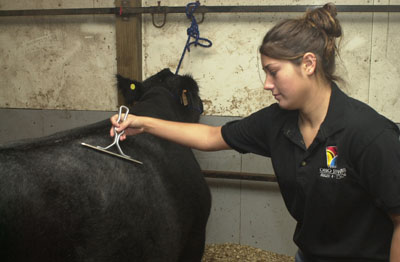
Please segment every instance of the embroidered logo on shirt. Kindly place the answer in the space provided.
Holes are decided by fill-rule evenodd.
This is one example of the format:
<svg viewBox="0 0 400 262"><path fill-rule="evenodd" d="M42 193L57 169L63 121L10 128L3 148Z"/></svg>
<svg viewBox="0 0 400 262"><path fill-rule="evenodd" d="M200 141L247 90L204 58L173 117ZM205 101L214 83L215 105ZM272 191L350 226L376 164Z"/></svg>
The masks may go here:
<svg viewBox="0 0 400 262"><path fill-rule="evenodd" d="M338 151L336 146L328 146L326 147L326 151L327 167L330 168L336 168L337 166Z"/></svg>
<svg viewBox="0 0 400 262"><path fill-rule="evenodd" d="M320 175L320 177L330 179L337 179L337 180L345 178L347 176L347 172L346 168L338 168L337 166L338 152L337 146L327 146L326 149L326 153L327 167L325 168L321 168L319 169Z"/></svg>
<svg viewBox="0 0 400 262"><path fill-rule="evenodd" d="M344 178L347 176L347 172L346 168L337 169L333 168L321 168L319 169L320 175L320 177L328 179L335 179L339 180Z"/></svg>

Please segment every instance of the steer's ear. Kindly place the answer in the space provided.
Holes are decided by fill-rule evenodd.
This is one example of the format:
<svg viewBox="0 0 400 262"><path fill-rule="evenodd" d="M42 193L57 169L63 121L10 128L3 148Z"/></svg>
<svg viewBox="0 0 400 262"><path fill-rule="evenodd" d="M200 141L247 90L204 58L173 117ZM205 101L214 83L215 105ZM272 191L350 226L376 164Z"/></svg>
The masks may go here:
<svg viewBox="0 0 400 262"><path fill-rule="evenodd" d="M116 75L117 79L117 85L118 89L122 94L124 98L127 105L132 105L134 102L139 100L142 95L143 91L143 87L142 83L128 78L122 77L122 76L118 74Z"/></svg>

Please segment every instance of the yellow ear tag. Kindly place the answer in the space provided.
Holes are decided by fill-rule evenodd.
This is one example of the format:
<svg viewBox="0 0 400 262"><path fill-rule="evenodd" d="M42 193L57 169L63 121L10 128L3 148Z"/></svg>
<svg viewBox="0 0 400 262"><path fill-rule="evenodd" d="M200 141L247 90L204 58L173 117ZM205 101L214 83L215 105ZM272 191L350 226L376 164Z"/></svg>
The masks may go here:
<svg viewBox="0 0 400 262"><path fill-rule="evenodd" d="M130 88L131 90L135 90L136 87L134 83L133 82L130 86Z"/></svg>

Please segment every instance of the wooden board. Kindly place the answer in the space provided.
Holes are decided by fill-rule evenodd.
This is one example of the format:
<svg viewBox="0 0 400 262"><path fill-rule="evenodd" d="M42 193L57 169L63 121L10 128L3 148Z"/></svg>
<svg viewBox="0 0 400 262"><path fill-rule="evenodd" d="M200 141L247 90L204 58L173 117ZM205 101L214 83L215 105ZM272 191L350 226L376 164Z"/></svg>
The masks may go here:
<svg viewBox="0 0 400 262"><path fill-rule="evenodd" d="M141 81L142 79L142 19L141 15L124 16L123 9L122 9L122 16L117 16L116 21L116 44L117 66L117 73L125 77ZM116 0L115 3L116 7L141 7L141 1L133 0ZM121 94L118 95L118 104L120 105L124 104L124 100Z"/></svg>

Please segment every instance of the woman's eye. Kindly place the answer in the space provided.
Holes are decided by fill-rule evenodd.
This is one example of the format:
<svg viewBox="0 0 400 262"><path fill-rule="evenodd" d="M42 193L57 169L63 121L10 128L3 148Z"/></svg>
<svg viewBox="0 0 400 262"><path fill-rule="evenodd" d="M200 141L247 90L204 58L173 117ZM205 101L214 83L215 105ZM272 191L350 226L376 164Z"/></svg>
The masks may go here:
<svg viewBox="0 0 400 262"><path fill-rule="evenodd" d="M269 74L272 76L276 76L277 72L278 71L269 71Z"/></svg>

